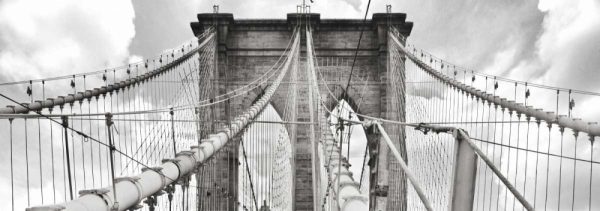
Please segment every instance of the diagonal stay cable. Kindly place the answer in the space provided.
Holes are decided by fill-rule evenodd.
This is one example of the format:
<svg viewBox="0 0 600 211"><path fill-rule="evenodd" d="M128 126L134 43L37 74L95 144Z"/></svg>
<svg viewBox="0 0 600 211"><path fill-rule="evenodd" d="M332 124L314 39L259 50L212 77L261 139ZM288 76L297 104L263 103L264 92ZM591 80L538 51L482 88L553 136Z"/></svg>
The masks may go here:
<svg viewBox="0 0 600 211"><path fill-rule="evenodd" d="M346 86L344 90L344 94L343 97L346 97L348 93L348 89L350 85L351 80L353 71L355 66L356 60L358 56L358 53L360 49L360 46L362 39L364 31L364 27L360 27L360 32L357 46L355 52L353 60L351 67L350 72ZM363 25L366 23L369 10L371 2L371 0L369 0L367 4L366 10L365 13L363 20Z"/></svg>

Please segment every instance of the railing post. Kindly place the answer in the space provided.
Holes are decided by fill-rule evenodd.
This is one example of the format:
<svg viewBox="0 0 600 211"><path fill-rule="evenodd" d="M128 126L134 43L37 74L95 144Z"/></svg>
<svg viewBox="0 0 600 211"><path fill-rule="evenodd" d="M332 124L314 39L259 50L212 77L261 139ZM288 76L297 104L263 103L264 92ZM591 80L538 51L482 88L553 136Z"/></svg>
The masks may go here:
<svg viewBox="0 0 600 211"><path fill-rule="evenodd" d="M451 200L449 205L450 211L462 211L473 210L473 205L476 183L477 161L477 156L474 151L469 145L469 144L459 131L462 129L457 129L452 133L455 138L454 157L455 155L451 190Z"/></svg>

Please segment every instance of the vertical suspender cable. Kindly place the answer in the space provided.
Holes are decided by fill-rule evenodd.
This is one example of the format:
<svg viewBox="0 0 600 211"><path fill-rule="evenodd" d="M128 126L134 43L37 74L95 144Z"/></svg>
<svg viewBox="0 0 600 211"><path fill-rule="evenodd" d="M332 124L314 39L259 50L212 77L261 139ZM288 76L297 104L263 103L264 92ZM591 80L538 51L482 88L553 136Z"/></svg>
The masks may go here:
<svg viewBox="0 0 600 211"><path fill-rule="evenodd" d="M29 168L28 144L27 119L28 118L24 118L25 140L25 148L26 166L26 172L27 190L27 206L30 206L30 193Z"/></svg>
<svg viewBox="0 0 600 211"><path fill-rule="evenodd" d="M112 118L112 114L110 113L105 114L107 129L108 137L107 137L109 142L110 152L109 157L110 155L110 160L111 178L113 190L112 189L113 195L113 204L112 209L118 209L119 205L117 200L116 185L115 171L114 156L115 147L113 143L113 136L111 131L113 124Z"/></svg>
<svg viewBox="0 0 600 211"><path fill-rule="evenodd" d="M11 207L12 211L14 211L15 207L14 180L14 174L13 151L13 120L15 120L11 118L10 120L9 118L9 128L10 152L10 164L11 192Z"/></svg>
<svg viewBox="0 0 600 211"><path fill-rule="evenodd" d="M175 136L175 128L174 117L174 113L173 108L170 108L170 113L169 111L171 123L171 134L173 149L173 155L175 158L177 151Z"/></svg>
<svg viewBox="0 0 600 211"><path fill-rule="evenodd" d="M69 192L70 200L73 200L73 187L71 175L70 155L69 151L68 134L68 121L67 116L62 116L62 122L64 130L64 143L66 154L67 171L69 188Z"/></svg>

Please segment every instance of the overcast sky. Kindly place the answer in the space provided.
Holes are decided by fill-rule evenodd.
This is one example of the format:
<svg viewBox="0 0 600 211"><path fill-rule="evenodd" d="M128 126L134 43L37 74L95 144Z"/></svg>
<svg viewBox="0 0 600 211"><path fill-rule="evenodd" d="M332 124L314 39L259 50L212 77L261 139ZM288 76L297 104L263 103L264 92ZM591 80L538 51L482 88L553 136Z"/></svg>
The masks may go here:
<svg viewBox="0 0 600 211"><path fill-rule="evenodd" d="M392 4L394 12L408 13L408 20L415 23L410 39L414 44L439 56L460 65L493 74L507 76L517 79L592 91L600 91L596 82L600 80L600 0L586 0L562 1L555 0L533 1L517 1L495 0L484 1L466 0L423 0L419 1L397 0L373 0L371 6L371 12L384 12L386 4ZM286 13L295 11L295 6L300 0L260 1L236 0L225 1L207 0L176 0L172 1L160 0L129 1L117 0L87 1L70 0L52 1L26 0L3 0L0 4L0 81L10 81L44 77L101 69L124 63L135 55L146 57L158 54L163 50L177 45L193 37L188 22L195 21L196 13L211 12L213 4L220 4L220 12L232 12L236 18L285 18ZM323 18L361 18L367 1L351 0L315 0L311 11L321 13Z"/></svg>

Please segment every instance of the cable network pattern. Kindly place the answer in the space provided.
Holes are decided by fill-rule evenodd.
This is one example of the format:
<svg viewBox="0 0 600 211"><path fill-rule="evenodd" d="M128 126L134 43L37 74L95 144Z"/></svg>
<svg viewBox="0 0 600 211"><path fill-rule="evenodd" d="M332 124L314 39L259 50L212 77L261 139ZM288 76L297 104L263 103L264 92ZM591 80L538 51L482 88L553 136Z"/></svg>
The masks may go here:
<svg viewBox="0 0 600 211"><path fill-rule="evenodd" d="M172 156L176 152L198 142L197 133L189 133L201 129L196 124L199 113L204 105L197 104L192 107L186 105L206 99L207 87L191 82L206 78L210 73L215 44L212 30L209 29L194 42L184 45L178 51L164 55L156 60L131 64L119 70L115 69L63 77L29 81L25 93L30 103L16 104L16 100L24 97L3 95L3 102L10 102L8 107L1 110L3 122L9 130L7 136L11 143L6 152L10 155L12 204L6 204L6 209L21 210L32 205L58 203L74 199L81 191L112 185L112 175L116 178L138 173L145 167L158 165L164 157ZM46 88L50 81L57 83L61 82L70 88L70 95L44 99L52 93L56 93L55 89ZM167 207L167 200L163 199L156 201L156 206ZM4 84L4 86L19 86L24 83ZM176 194L175 200L181 200L182 194ZM109 143L109 130L111 134L114 143ZM109 120L105 114L109 112L113 115ZM25 140L24 146L17 140ZM92 89L95 85L101 87Z"/></svg>
<svg viewBox="0 0 600 211"><path fill-rule="evenodd" d="M413 75L407 85L412 87L412 92L422 100L416 102L413 111L421 110L433 115L419 116L408 121L461 128L465 129L491 163L487 163L480 159L478 163L474 210L553 209L568 210L585 209L593 210L595 206L593 198L593 170L595 166L593 144L598 132L596 123L586 123L577 118L573 118L575 98L588 99L598 96L595 93L545 86L478 73L461 68L433 56L412 46L406 47L399 41L405 39L392 29L390 33L392 51L406 57L406 72ZM430 159L447 159L453 147L448 147L445 151ZM444 144L448 140L437 140L434 149ZM447 172L448 165L438 166L438 171ZM582 137L581 133L587 133L588 139ZM500 177L504 177L509 183L505 184ZM432 150L430 145L429 149L421 152L428 152ZM497 175L495 169L502 173ZM543 112L549 110L554 112Z"/></svg>
<svg viewBox="0 0 600 211"><path fill-rule="evenodd" d="M239 140L262 136L266 132L253 132L257 126L249 126L246 133L238 133L257 112L250 110L229 121L215 124L215 112L225 104L272 81L254 105L262 110L292 64L297 69L298 39L290 38L289 55L282 55L281 59L257 79L220 95L215 95L216 40L213 29L207 29L198 39L198 46L181 47L181 51L162 56L156 61L129 65L124 76L118 75L116 70L102 74L102 87L89 89L95 82L90 76L99 72L76 75L69 79L73 94L34 102L35 96L34 83L66 79L60 77L35 81L31 81L26 93L32 103L16 104L18 97L3 95L4 99L14 104L0 110L8 126L10 166L12 201L6 209L18 210L38 204L52 204L69 209L78 209L87 206L90 198L99 196L113 202L112 208L122 210L145 203L144 209L187 209L198 206L202 209L212 209L237 203L241 206L247 206L234 198L239 191L232 185L237 183L230 172L214 167L223 160L232 168L240 160L236 152L240 151L237 143L233 141L221 146L223 150L208 151L207 144L217 147L215 137L220 138L223 132L233 139ZM289 210L291 194L280 194L281 199L273 201L271 196L264 195L270 184L267 179L260 179L256 171L244 175L238 171L239 177L247 175L250 181L254 175L256 188L261 190L258 199ZM151 193L152 188L144 187L153 173L162 179L162 191ZM272 169L274 162L267 162L251 154L260 172L265 173ZM284 182L291 181L290 167L283 167L276 174L270 173ZM187 173L186 158L199 162L198 174ZM34 147L29 142L30 130L38 130ZM138 193L130 194L134 189L121 189L129 183L139 186ZM282 162L292 156L287 152L272 159ZM50 142L43 142L48 148L42 145L42 137L48 137L41 132L49 131ZM148 195L134 203L128 199L136 195ZM262 155L256 143L249 143L256 153ZM24 147L14 140L26 139ZM24 83L8 83L3 86L18 86ZM289 147L289 138L286 144L279 142L279 147ZM282 124L272 118L266 118L273 124ZM20 169L13 167L22 165L21 160L28 168ZM178 174L172 175L171 167L176 167ZM79 76L83 82L83 87L77 86ZM246 207L253 209L258 208L255 203ZM53 112L55 107L60 108L60 113ZM22 133L13 128L24 128ZM52 185L51 192L44 188ZM52 166L45 166L47 159ZM20 157L20 150L24 151L24 156ZM53 175L50 180L44 175ZM47 94L42 88L43 97Z"/></svg>
<svg viewBox="0 0 600 211"><path fill-rule="evenodd" d="M294 210L296 174L295 141L301 137L310 142L313 206L319 210L377 209L414 210L447 210L458 197L453 191L460 187L457 169L469 164L458 162L459 152L465 146L473 159L473 197L466 206L478 210L593 210L599 208L597 177L598 160L594 145L600 126L574 117L587 111L575 105L599 97L598 93L541 85L480 73L451 64L411 45L393 26L388 26L384 76L376 75L355 64L356 60L317 56L313 40L313 26L302 22L300 15L288 42L276 61L251 67L258 75L235 83L225 83L236 74L219 68L243 69L243 64L229 64L226 58L219 58L217 28L208 28L195 39L155 58L111 69L42 79L1 83L0 103L8 106L0 109L0 135L7 145L0 152L9 187L1 192L11 199L0 205L2 210L22 210L28 208L79 210L90 209L109 210ZM364 147L361 174L351 174L349 162L352 130L356 125L368 131L368 144ZM382 117L370 116L360 112L366 87L374 84L385 90ZM284 99L273 105L272 97ZM349 91L359 97L351 100ZM366 63L382 62L366 59Z"/></svg>

